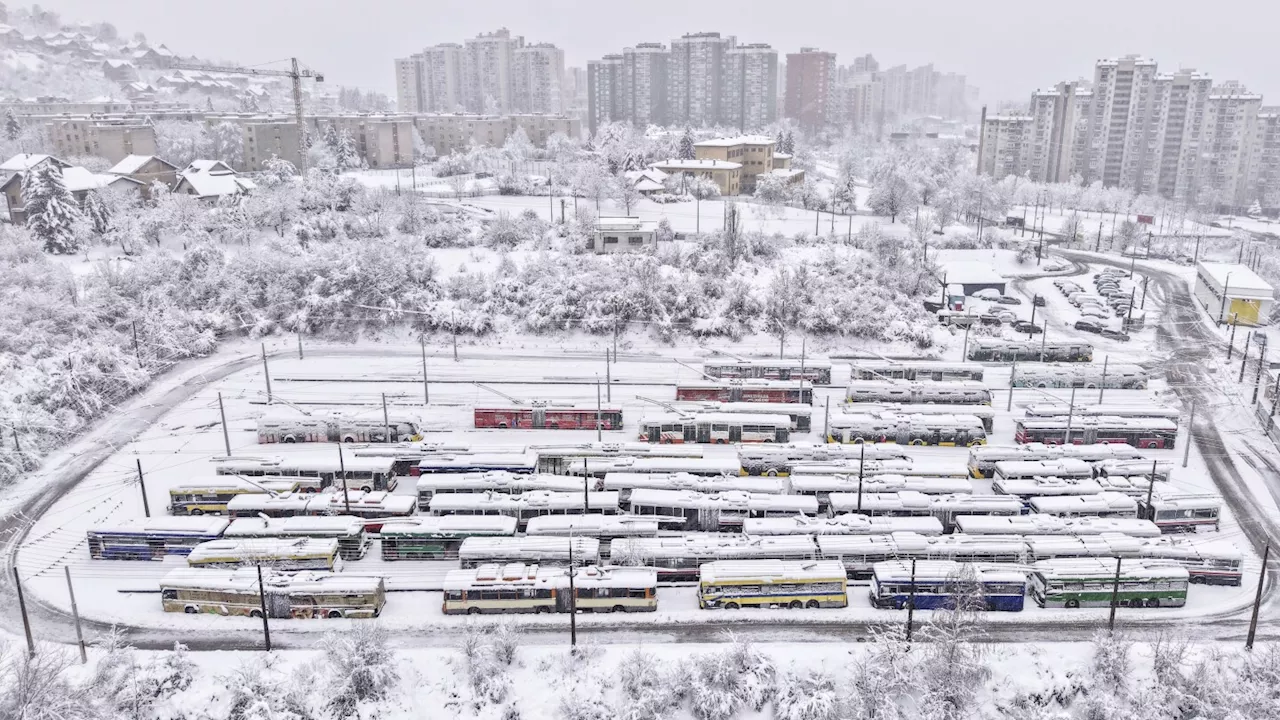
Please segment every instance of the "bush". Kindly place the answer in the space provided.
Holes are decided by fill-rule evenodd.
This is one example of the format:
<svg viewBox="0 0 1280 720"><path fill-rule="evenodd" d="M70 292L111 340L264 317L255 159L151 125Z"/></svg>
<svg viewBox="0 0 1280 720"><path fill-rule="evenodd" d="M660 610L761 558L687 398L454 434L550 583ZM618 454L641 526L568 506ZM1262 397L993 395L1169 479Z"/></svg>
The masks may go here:
<svg viewBox="0 0 1280 720"><path fill-rule="evenodd" d="M326 633L321 644L329 676L326 685L329 695L327 704L337 718L344 718L356 714L360 704L381 701L399 681L397 661L389 646L389 633L381 624L366 622L353 624L348 630Z"/></svg>

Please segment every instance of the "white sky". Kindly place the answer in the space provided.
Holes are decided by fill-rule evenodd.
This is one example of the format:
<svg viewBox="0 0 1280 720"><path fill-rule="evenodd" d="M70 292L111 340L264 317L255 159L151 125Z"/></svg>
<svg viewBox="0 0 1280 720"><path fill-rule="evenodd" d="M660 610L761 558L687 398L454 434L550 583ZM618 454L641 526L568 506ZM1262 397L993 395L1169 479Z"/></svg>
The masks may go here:
<svg viewBox="0 0 1280 720"><path fill-rule="evenodd" d="M567 65L585 66L586 61L642 41L664 42L689 32L712 31L737 35L740 42L768 42L783 55L808 45L835 52L843 65L862 53L872 52L883 65L935 63L937 70L961 72L982 89L983 101L1025 100L1033 89L1091 73L1095 59L1137 53L1156 58L1163 71L1189 66L1210 73L1216 81L1236 79L1274 104L1280 104L1280 60L1275 49L1280 37L1280 3L1273 0L1075 0L1051 3L1022 0L979 0L972 2L827 0L696 2L685 0L606 1L566 0L364 0L42 0L41 5L70 19L113 22L122 33L139 31L179 52L253 65L296 55L308 66L323 71L331 82L393 92L393 60L433 43L460 40L504 25L530 42L552 42L565 49Z"/></svg>

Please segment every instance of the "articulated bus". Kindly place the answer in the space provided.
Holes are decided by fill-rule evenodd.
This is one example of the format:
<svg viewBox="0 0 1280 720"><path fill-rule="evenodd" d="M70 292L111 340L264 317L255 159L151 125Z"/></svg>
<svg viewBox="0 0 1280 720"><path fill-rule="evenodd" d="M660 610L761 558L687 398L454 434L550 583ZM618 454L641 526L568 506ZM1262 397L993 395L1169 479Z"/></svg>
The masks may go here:
<svg viewBox="0 0 1280 720"><path fill-rule="evenodd" d="M761 536L804 535L811 536L836 535L880 535L901 532L909 532L926 536L942 535L943 529L942 522L933 516L913 517L872 516L848 513L829 517L800 515L784 518L757 518L744 520L743 534L754 537Z"/></svg>
<svg viewBox="0 0 1280 720"><path fill-rule="evenodd" d="M444 583L443 613L447 614L566 613L573 611L608 612L641 612L657 610L657 575L652 569L636 567L607 567L552 568L514 563L505 566L494 564L449 572ZM574 573L574 594L569 594L569 572Z"/></svg>
<svg viewBox="0 0 1280 720"><path fill-rule="evenodd" d="M223 537L230 539L245 538L335 538L338 542L340 556L345 560L357 560L363 557L370 544L363 521L359 518L350 516L323 516L309 517L296 516L280 518L241 518L231 521L223 533Z"/></svg>
<svg viewBox="0 0 1280 720"><path fill-rule="evenodd" d="M673 444L694 443L715 444L738 443L784 443L790 441L791 419L788 415L759 415L724 413L704 413L695 415L667 414L652 416L641 421L639 439L654 443Z"/></svg>
<svg viewBox="0 0 1280 720"><path fill-rule="evenodd" d="M582 478L541 474L512 473L503 471L491 471L480 473L430 473L419 476L417 482L417 508L423 511L428 510L431 499L438 494L492 492L508 494L518 494L533 491L570 492L584 490L584 482ZM591 482L591 489L595 489L596 483Z"/></svg>
<svg viewBox="0 0 1280 720"><path fill-rule="evenodd" d="M825 360L807 358L803 360L797 359L764 358L756 359L717 358L709 358L703 362L703 373L711 377L723 379L751 378L773 380L803 380L819 385L832 385L832 364Z"/></svg>
<svg viewBox="0 0 1280 720"><path fill-rule="evenodd" d="M865 414L881 416L886 414L905 415L956 415L975 416L981 421L986 432L990 433L994 429L995 409L989 405L975 404L932 404L928 403L912 404L866 403L845 403L840 410L847 414Z"/></svg>
<svg viewBox="0 0 1280 720"><path fill-rule="evenodd" d="M780 495L788 493L788 482L777 477L737 476L702 477L685 473L607 473L602 484L604 490L619 490L621 503L628 503L632 491L638 489L684 490L707 493L716 493L732 491Z"/></svg>
<svg viewBox="0 0 1280 720"><path fill-rule="evenodd" d="M523 528L531 518L547 515L572 515L594 513L613 515L619 513L618 493L611 491L567 492L532 491L520 494L507 494L490 492L478 493L452 493L434 495L429 504L429 514L436 516L461 515L497 515L517 518L519 528Z"/></svg>
<svg viewBox="0 0 1280 720"><path fill-rule="evenodd" d="M341 569L342 562L338 553L338 541L332 538L266 538L222 539L203 542L193 548L187 558L188 566L199 568L234 568L261 565L280 571L289 572L307 570L333 571Z"/></svg>
<svg viewBox="0 0 1280 720"><path fill-rule="evenodd" d="M1024 506L1018 498L1004 495L984 495L958 494L931 496L916 492L905 491L894 493L831 493L829 497L830 512L834 515L850 512L875 516L934 516L941 522L945 532L952 532L955 526L955 517L965 515L1020 515Z"/></svg>
<svg viewBox="0 0 1280 720"><path fill-rule="evenodd" d="M1027 502L1030 512L1066 517L1080 517L1087 516L1102 517L1139 518L1137 501L1133 497L1117 492L1106 491L1092 495L1031 497Z"/></svg>
<svg viewBox="0 0 1280 720"><path fill-rule="evenodd" d="M1078 445L1047 444L1035 442L1028 442L1020 445L1004 446L979 446L970 449L968 467L973 478L989 478L994 476L997 461L1044 461L1068 458L1081 460L1097 468L1099 463L1111 460L1139 460L1145 457L1132 446L1122 443L1101 443Z"/></svg>
<svg viewBox="0 0 1280 720"><path fill-rule="evenodd" d="M321 489L337 484L339 479L345 479L346 488L368 491L381 490L394 490L397 484L393 468L394 462L392 458L361 457L339 457L337 453L323 457L313 454L297 456L292 455L270 458L243 458L235 457L221 458L215 461L216 474L222 476L239 476L250 477L275 476L319 479Z"/></svg>
<svg viewBox="0 0 1280 720"><path fill-rule="evenodd" d="M852 362L852 379L861 380L957 381L983 381L985 367L976 363L955 363L921 360L857 360Z"/></svg>
<svg viewBox="0 0 1280 720"><path fill-rule="evenodd" d="M493 408L476 408L473 413L476 429L548 429L595 430L598 422L602 430L621 430L623 425L622 410L618 408L560 408L535 405L531 407Z"/></svg>
<svg viewBox="0 0 1280 720"><path fill-rule="evenodd" d="M756 402L687 402L680 401L666 404L675 412L693 415L700 413L713 413L759 415L787 415L791 420L791 431L808 432L812 430L812 417L815 409L810 405L797 403Z"/></svg>
<svg viewBox="0 0 1280 720"><path fill-rule="evenodd" d="M1077 444L1108 443L1124 443L1140 449L1174 449L1177 432L1177 423L1161 418L1123 418L1095 416L1070 418L1064 417L1037 419L1021 418L1015 420L1015 432L1014 439L1016 443ZM1070 441L1066 438L1070 428Z"/></svg>
<svg viewBox="0 0 1280 720"><path fill-rule="evenodd" d="M662 529L690 531L720 531L741 529L744 519L751 517L784 517L799 514L815 515L818 508L817 499L809 496L763 494L732 491L712 494L676 490L636 489L631 494L628 502L630 513L640 516L657 516Z"/></svg>
<svg viewBox="0 0 1280 720"><path fill-rule="evenodd" d="M675 399L679 401L709 401L723 403L811 404L813 399L813 385L799 381L763 380L694 380L678 382Z"/></svg>
<svg viewBox="0 0 1280 720"><path fill-rule="evenodd" d="M1036 562L1030 577L1031 597L1042 607L1110 607L1115 598L1121 607L1180 607L1185 605L1190 575L1186 568L1176 564L1142 559L1063 558ZM1116 582L1117 564L1119 568L1118 592Z"/></svg>
<svg viewBox="0 0 1280 720"><path fill-rule="evenodd" d="M806 475L795 475L789 480L792 492L798 495L810 495L817 498L820 513L827 512L830 493L878 493L911 491L926 494L972 494L972 482L964 478L895 475L887 474L862 476L861 480L857 475Z"/></svg>
<svg viewBox="0 0 1280 720"><path fill-rule="evenodd" d="M854 448L836 444L797 443L781 445L761 445L741 448L738 452L738 459L743 475L787 476L795 464L847 460L900 460L909 464L911 458L904 450L883 446L866 446Z"/></svg>
<svg viewBox="0 0 1280 720"><path fill-rule="evenodd" d="M430 442L404 443L385 445L356 445L351 447L351 454L357 457L391 458L393 462L393 472L398 476L418 475L418 465L425 459L447 455L470 455L478 453L524 455L529 449L523 445L493 445L475 446L465 443L432 441Z"/></svg>
<svg viewBox="0 0 1280 720"><path fill-rule="evenodd" d="M1133 518L1101 517L1086 516L1074 518L1040 514L1028 514L1016 516L963 515L954 518L959 533L971 535L982 535L986 534L1036 536L1043 535L1089 536L1105 533L1116 533L1138 538L1157 538L1161 536L1160 528L1148 520Z"/></svg>
<svg viewBox="0 0 1280 720"><path fill-rule="evenodd" d="M916 609L942 609L955 608L959 598L970 592L962 563L946 560L916 561L892 560L874 564L873 568L870 595L871 604L878 608L904 609L911 605ZM986 610L1017 612L1023 610L1027 584L1026 573L1014 567L1008 567L973 565L972 570L972 581L977 583Z"/></svg>
<svg viewBox="0 0 1280 720"><path fill-rule="evenodd" d="M1216 494L1187 492L1170 489L1161 489L1154 492L1149 505L1146 498L1137 498L1138 508L1138 516L1151 520L1165 532L1196 532L1201 527L1211 526L1215 530L1219 529L1222 498Z"/></svg>
<svg viewBox="0 0 1280 720"><path fill-rule="evenodd" d="M1065 558L1099 558L1111 561L1117 558L1140 558L1152 566L1162 564L1179 566L1186 569L1191 583L1238 586L1242 583L1242 553L1229 542L1215 539L1207 540L1183 537L1166 537L1151 539L1142 539L1109 533L1104 535L1075 537L1053 536L1026 537L1031 561Z"/></svg>
<svg viewBox="0 0 1280 720"><path fill-rule="evenodd" d="M87 531L87 541L90 557L94 559L160 560L169 555L185 556L201 543L218 539L228 527L229 520L213 517L157 517L129 520L113 525L99 525Z"/></svg>
<svg viewBox="0 0 1280 720"><path fill-rule="evenodd" d="M886 413L880 415L858 414L840 414L832 417L829 426L828 442L859 443L893 443L901 445L958 447L973 446L987 443L987 436L982 421L974 415L901 415Z"/></svg>
<svg viewBox="0 0 1280 720"><path fill-rule="evenodd" d="M504 516L476 516L448 515L450 516L397 518L383 523L380 534L381 557L384 561L456 559L461 545L466 539L474 537L514 537L517 526L517 518Z"/></svg>
<svg viewBox="0 0 1280 720"><path fill-rule="evenodd" d="M868 461L863 465L855 458L849 461L841 459L823 462L801 463L795 464L791 469L791 477L814 474L825 475L851 475L856 477L860 472L865 476L887 474L892 475L938 477L967 478L969 474L963 463L955 462L951 459L931 458L927 461L917 464L913 461L893 460ZM858 445L859 449L867 445Z"/></svg>
<svg viewBox="0 0 1280 720"><path fill-rule="evenodd" d="M422 437L418 422L412 419L393 416L384 421L382 417L372 418L355 418L335 415L287 416L268 415L257 421L257 435L259 444L280 443L329 442L355 443L360 442L388 443L420 441Z"/></svg>
<svg viewBox="0 0 1280 720"><path fill-rule="evenodd" d="M304 572L289 574L263 570L261 596L257 568L225 570L181 568L168 573L160 583L163 610L167 612L202 613L262 617L261 605L264 598L268 618L377 618L385 605L385 588L382 578L322 572Z"/></svg>
<svg viewBox="0 0 1280 720"><path fill-rule="evenodd" d="M175 516L188 515L223 514L227 512L227 503L236 496L247 494L262 494L304 492L314 492L319 489L319 483L305 484L298 478L282 478L258 477L251 481L247 479L225 476L196 481L191 481L170 488L170 514Z"/></svg>
<svg viewBox="0 0 1280 720"><path fill-rule="evenodd" d="M1070 414L1076 417L1104 416L1111 417L1161 418L1177 422L1182 416L1181 410L1151 403L1143 404L1078 404L1073 406L1066 403L1053 404L1045 403L1044 404L1028 405L1025 409L1025 416L1029 418L1041 418L1064 417Z"/></svg>
<svg viewBox="0 0 1280 720"><path fill-rule="evenodd" d="M550 536L538 537L470 537L463 541L458 552L461 568L472 568L487 564L528 563L549 566L598 565L600 561L600 540L591 537Z"/></svg>
<svg viewBox="0 0 1280 720"><path fill-rule="evenodd" d="M755 607L818 608L844 607L848 605L846 581L843 566L838 562L827 561L736 560L710 562L701 566L698 594L700 609Z"/></svg>
<svg viewBox="0 0 1280 720"><path fill-rule="evenodd" d="M967 359L971 361L988 362L1093 362L1093 347L1088 343L1009 340L1005 339L978 337L969 343Z"/></svg>
<svg viewBox="0 0 1280 720"><path fill-rule="evenodd" d="M856 536L821 536L816 538L820 558L841 561L850 579L871 579L876 563L892 560L948 560L960 562L1005 563L1025 563L1028 549L1021 536L981 536L949 535L930 537L909 533L895 533L890 535Z"/></svg>
<svg viewBox="0 0 1280 720"><path fill-rule="evenodd" d="M683 473L706 477L733 476L740 474L740 466L736 460L724 457L641 457L621 457L589 458L582 462L570 465L565 469L568 475L580 477L586 475L603 480L608 474L620 472L655 474L660 473L672 474Z"/></svg>
<svg viewBox="0 0 1280 720"><path fill-rule="evenodd" d="M1014 388L1064 388L1147 389L1148 377L1144 369L1136 365L1118 363L1101 365L1094 363L1037 363L1017 364L1012 373L1011 382Z"/></svg>
<svg viewBox="0 0 1280 720"><path fill-rule="evenodd" d="M537 455L537 472L558 475L570 474L572 468L581 468L585 459L606 458L644 457L661 458L703 458L704 449L695 445L686 446L658 445L640 442L601 442L570 445L538 445L531 448Z"/></svg>
<svg viewBox="0 0 1280 720"><path fill-rule="evenodd" d="M854 380L847 386L846 399L848 403L936 404L959 405L990 405L992 401L991 392L984 383L971 381L914 382L909 381Z"/></svg>
<svg viewBox="0 0 1280 720"><path fill-rule="evenodd" d="M394 517L406 517L414 514L416 503L412 496L394 495L384 492L338 491L315 494L252 495L248 494L237 496L228 502L227 509L229 515L238 518L258 517L262 516L273 517L348 515L366 519L366 529L376 533L382 524L378 521Z"/></svg>
<svg viewBox="0 0 1280 720"><path fill-rule="evenodd" d="M619 538L610 543L608 552L611 562L626 565L652 567L657 570L658 579L663 582L695 581L699 579L699 569L705 563L720 560L768 559L775 560L813 560L817 550L813 537L807 536L754 537L740 534L696 533L652 538Z"/></svg>

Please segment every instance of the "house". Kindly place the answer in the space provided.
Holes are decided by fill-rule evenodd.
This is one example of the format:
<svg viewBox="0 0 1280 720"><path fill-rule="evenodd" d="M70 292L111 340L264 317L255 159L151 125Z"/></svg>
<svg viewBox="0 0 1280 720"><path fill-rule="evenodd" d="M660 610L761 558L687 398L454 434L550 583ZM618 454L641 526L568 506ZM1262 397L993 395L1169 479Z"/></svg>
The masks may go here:
<svg viewBox="0 0 1280 720"><path fill-rule="evenodd" d="M684 173L709 179L716 183L721 195L738 195L741 187L741 164L729 161L708 159L670 159L651 164L652 167L669 174Z"/></svg>
<svg viewBox="0 0 1280 720"><path fill-rule="evenodd" d="M657 223L652 221L643 221L636 217L599 217L595 224L592 237L588 240L588 250L598 254L610 254L634 251L657 247Z"/></svg>
<svg viewBox="0 0 1280 720"><path fill-rule="evenodd" d="M780 168L774 168L774 169L761 173L759 177L774 177L779 178L786 184L794 184L803 182L806 173L802 169Z"/></svg>
<svg viewBox="0 0 1280 720"><path fill-rule="evenodd" d="M664 181L670 176L666 173L657 169L651 168L646 170L637 170L624 173L624 177L643 195L649 195L665 191Z"/></svg>
<svg viewBox="0 0 1280 720"><path fill-rule="evenodd" d="M1274 299L1274 288L1244 264L1199 262L1197 266L1196 278L1193 295L1217 322L1256 326L1270 317Z"/></svg>
<svg viewBox="0 0 1280 720"><path fill-rule="evenodd" d="M247 178L239 176L234 169L222 161L210 160L196 160L181 172L174 187L174 192L192 195L201 200L215 201L221 198L245 194L255 189L257 185Z"/></svg>
<svg viewBox="0 0 1280 720"><path fill-rule="evenodd" d="M70 164L52 155L46 154L21 153L12 157L0 165L0 176L6 179L13 174L25 172L41 165L46 162L51 162L63 168L69 168Z"/></svg>
<svg viewBox="0 0 1280 720"><path fill-rule="evenodd" d="M179 170L176 166L154 155L129 155L107 171L108 174L129 177L142 183L148 192L153 182L162 182L172 190L177 183Z"/></svg>
<svg viewBox="0 0 1280 720"><path fill-rule="evenodd" d="M58 161L62 170L62 177L64 185L77 201L82 204L89 191L109 188L124 191L142 191L143 183L128 177L114 175L94 173L82 167L67 165ZM5 198L10 221L15 224L22 224L26 222L25 204L22 194L23 180L29 170L24 170L10 176L0 187L0 192ZM43 163L35 163L32 168L39 167Z"/></svg>
<svg viewBox="0 0 1280 720"><path fill-rule="evenodd" d="M955 285L962 290L963 296L971 296L982 289L993 289L1003 295L1007 288L1007 280L998 273L993 265L984 262L969 260L944 260L939 263L938 281L950 287Z"/></svg>
<svg viewBox="0 0 1280 720"><path fill-rule="evenodd" d="M136 81L138 77L137 67L133 63L123 60L115 60L109 59L104 61L101 66L104 75L107 79L121 84L125 84Z"/></svg>

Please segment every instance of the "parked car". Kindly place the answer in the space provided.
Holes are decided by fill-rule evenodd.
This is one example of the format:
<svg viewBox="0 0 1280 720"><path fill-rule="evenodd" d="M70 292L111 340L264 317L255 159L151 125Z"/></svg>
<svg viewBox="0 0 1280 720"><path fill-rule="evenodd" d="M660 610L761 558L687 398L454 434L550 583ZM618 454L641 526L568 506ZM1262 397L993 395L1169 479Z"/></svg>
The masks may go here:
<svg viewBox="0 0 1280 720"><path fill-rule="evenodd" d="M1089 306L1081 310L1081 317L1093 317L1103 319L1109 318L1109 313L1104 309L1098 306Z"/></svg>
<svg viewBox="0 0 1280 720"><path fill-rule="evenodd" d="M979 316L978 321L980 325L995 326L1000 326L1004 324L1002 318L994 314L987 313Z"/></svg>
<svg viewBox="0 0 1280 720"><path fill-rule="evenodd" d="M1021 299L1013 296L1005 295L1000 295L994 298L994 302L1006 305L1021 305L1022 303Z"/></svg>
<svg viewBox="0 0 1280 720"><path fill-rule="evenodd" d="M1015 331L1021 333L1035 334L1043 332L1043 328L1028 321L1020 320L1013 323L1011 327Z"/></svg>
<svg viewBox="0 0 1280 720"><path fill-rule="evenodd" d="M1046 304L1046 299L1041 295L1036 294L1033 299L1033 305L1040 307L1044 307Z"/></svg>
<svg viewBox="0 0 1280 720"><path fill-rule="evenodd" d="M1017 321L1017 316L1012 312L1004 308L992 308L990 314L994 315L1000 319L1003 323L1012 323Z"/></svg>
<svg viewBox="0 0 1280 720"><path fill-rule="evenodd" d="M946 305L941 302L928 300L924 300L923 304L926 311L935 313L938 311L943 309Z"/></svg>
<svg viewBox="0 0 1280 720"><path fill-rule="evenodd" d="M1069 282L1059 287L1059 288L1063 295L1069 296L1072 292L1080 292L1083 288L1079 285L1073 282Z"/></svg>
<svg viewBox="0 0 1280 720"><path fill-rule="evenodd" d="M993 288L984 288L973 293L973 297L990 300L995 300L1000 297L999 291Z"/></svg>
<svg viewBox="0 0 1280 720"><path fill-rule="evenodd" d="M1100 331L1100 335L1109 339L1126 342L1131 339L1129 335L1122 332L1106 328Z"/></svg>
<svg viewBox="0 0 1280 720"><path fill-rule="evenodd" d="M1074 328L1080 331L1094 333L1102 333L1102 327L1097 323L1085 320L1081 320L1074 323Z"/></svg>

